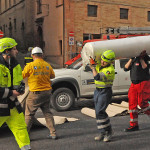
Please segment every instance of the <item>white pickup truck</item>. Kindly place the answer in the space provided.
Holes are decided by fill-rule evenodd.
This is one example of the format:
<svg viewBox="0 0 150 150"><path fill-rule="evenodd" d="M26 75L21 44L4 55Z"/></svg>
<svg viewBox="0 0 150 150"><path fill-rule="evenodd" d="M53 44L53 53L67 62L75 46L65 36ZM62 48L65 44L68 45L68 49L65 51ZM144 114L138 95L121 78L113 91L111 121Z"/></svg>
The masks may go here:
<svg viewBox="0 0 150 150"><path fill-rule="evenodd" d="M51 104L54 109L58 111L68 110L74 103L76 99L78 100L81 98L92 98L94 93L95 87L93 76L93 75L89 66L83 67L82 64L82 60L83 59L79 58L71 65L66 68L58 69L54 69L55 74L56 76L52 81L52 85L53 89L51 99ZM115 60L114 67L115 65L115 79L113 85L113 95L127 95L129 87L131 83L130 78L130 72L124 72L123 68L128 59L121 59L119 60Z"/></svg>

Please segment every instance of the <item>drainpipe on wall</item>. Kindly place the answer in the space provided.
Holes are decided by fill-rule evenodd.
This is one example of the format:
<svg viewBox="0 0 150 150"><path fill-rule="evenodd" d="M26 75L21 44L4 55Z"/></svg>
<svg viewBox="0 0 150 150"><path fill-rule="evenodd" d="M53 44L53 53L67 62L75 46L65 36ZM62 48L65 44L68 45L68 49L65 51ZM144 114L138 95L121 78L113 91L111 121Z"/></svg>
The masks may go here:
<svg viewBox="0 0 150 150"><path fill-rule="evenodd" d="M66 59L65 43L65 0L63 0L63 67Z"/></svg>

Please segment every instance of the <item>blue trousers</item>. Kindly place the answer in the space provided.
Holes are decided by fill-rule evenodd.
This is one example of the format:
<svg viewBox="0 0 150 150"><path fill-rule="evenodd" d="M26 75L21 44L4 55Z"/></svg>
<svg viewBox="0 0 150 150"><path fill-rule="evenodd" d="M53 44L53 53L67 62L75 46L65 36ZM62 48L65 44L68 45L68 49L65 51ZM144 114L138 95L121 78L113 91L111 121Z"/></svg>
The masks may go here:
<svg viewBox="0 0 150 150"><path fill-rule="evenodd" d="M109 130L111 130L111 127L110 120L106 112L106 110L108 106L111 101L112 95L112 89L110 88L96 88L95 92L94 93L94 100L95 108L97 123L97 127L100 133L104 133Z"/></svg>

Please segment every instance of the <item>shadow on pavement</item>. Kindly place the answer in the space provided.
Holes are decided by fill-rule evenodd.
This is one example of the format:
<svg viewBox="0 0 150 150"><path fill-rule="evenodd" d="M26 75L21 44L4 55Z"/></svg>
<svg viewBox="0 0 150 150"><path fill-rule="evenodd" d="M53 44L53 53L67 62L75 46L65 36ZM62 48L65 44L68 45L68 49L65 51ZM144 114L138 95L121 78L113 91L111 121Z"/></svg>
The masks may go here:
<svg viewBox="0 0 150 150"><path fill-rule="evenodd" d="M94 108L94 100L92 99L83 99L76 101L74 105L70 110L76 110L84 108L82 107ZM125 96L114 96L112 99L111 103L115 103L119 104L123 101L124 101L128 102L128 98L125 94Z"/></svg>

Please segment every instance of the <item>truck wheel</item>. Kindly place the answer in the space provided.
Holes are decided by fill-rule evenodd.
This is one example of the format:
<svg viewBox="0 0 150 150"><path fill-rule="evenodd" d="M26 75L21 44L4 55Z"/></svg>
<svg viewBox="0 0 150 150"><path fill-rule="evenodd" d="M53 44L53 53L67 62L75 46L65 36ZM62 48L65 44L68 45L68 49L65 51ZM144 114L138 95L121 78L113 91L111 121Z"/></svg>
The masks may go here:
<svg viewBox="0 0 150 150"><path fill-rule="evenodd" d="M60 88L56 90L55 90L51 96L51 104L54 109L58 111L63 111L67 110L72 107L75 101L75 97L73 93L70 89L66 88Z"/></svg>

